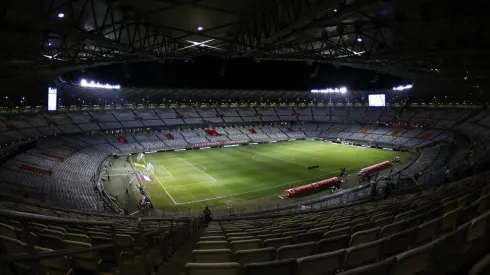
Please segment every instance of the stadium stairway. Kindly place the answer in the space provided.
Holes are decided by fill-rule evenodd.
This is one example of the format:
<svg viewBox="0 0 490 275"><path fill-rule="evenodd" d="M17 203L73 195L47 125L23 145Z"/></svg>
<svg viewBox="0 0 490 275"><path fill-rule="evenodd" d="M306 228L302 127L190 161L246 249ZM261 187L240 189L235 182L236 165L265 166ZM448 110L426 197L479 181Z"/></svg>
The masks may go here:
<svg viewBox="0 0 490 275"><path fill-rule="evenodd" d="M193 250L198 249L197 243L204 232L206 228L204 224L201 223L198 231L187 239L185 244L181 247L169 258L168 262L162 264L158 269L155 275L181 275L185 273L185 266L187 263L192 261L191 255Z"/></svg>

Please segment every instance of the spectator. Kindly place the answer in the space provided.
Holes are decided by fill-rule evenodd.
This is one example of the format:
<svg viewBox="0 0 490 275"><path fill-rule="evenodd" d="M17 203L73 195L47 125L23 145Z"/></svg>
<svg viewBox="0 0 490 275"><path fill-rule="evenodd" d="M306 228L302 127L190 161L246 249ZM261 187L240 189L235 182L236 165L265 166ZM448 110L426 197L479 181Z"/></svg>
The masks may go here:
<svg viewBox="0 0 490 275"><path fill-rule="evenodd" d="M392 187L392 184L393 182L391 177L389 177L387 183L386 182L385 193L385 198L388 198L390 192Z"/></svg>
<svg viewBox="0 0 490 275"><path fill-rule="evenodd" d="M376 182L373 182L371 185L371 200L374 200L375 199L377 190L376 189Z"/></svg>
<svg viewBox="0 0 490 275"><path fill-rule="evenodd" d="M211 219L211 213L210 209L206 206L203 212L205 217L206 224L210 224L209 223Z"/></svg>
<svg viewBox="0 0 490 275"><path fill-rule="evenodd" d="M445 182L449 182L451 178L451 174L450 167L448 166L446 166L445 177L444 183Z"/></svg>

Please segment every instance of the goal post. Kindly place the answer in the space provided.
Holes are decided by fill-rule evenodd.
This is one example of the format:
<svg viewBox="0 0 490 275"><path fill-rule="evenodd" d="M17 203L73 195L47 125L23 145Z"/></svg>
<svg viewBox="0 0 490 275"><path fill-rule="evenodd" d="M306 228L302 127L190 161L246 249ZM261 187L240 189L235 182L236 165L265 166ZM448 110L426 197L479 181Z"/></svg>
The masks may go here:
<svg viewBox="0 0 490 275"><path fill-rule="evenodd" d="M154 168L152 164L151 163L147 163L149 164L146 164L145 174L154 174Z"/></svg>
<svg viewBox="0 0 490 275"><path fill-rule="evenodd" d="M144 153L140 152L139 154L138 152L137 158L136 158L138 162L145 162L145 157Z"/></svg>

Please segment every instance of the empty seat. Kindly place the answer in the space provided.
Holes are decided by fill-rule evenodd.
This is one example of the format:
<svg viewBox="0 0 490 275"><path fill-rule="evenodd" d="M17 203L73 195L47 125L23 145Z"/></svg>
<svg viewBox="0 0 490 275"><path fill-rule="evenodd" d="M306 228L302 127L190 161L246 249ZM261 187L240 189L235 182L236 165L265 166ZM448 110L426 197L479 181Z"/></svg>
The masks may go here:
<svg viewBox="0 0 490 275"><path fill-rule="evenodd" d="M193 250L192 253L192 258L194 263L215 263L232 262L233 258L232 250L228 249L208 249L206 250Z"/></svg>
<svg viewBox="0 0 490 275"><path fill-rule="evenodd" d="M99 274L102 261L99 256L99 251L95 250L97 251L86 252L73 255L73 259L72 260L75 271L79 270L87 272L92 272L96 274ZM90 248L91 244L84 242L80 242L65 240L66 248L71 249L75 249Z"/></svg>
<svg viewBox="0 0 490 275"><path fill-rule="evenodd" d="M233 252L236 252L240 250L257 249L262 247L262 240L258 239L249 239L251 240L246 240L232 241L230 244L231 248Z"/></svg>
<svg viewBox="0 0 490 275"><path fill-rule="evenodd" d="M74 271L71 268L70 262L67 257L62 256L60 257L51 258L39 260L38 265L38 269L41 269L40 274L45 273L56 275L70 274ZM39 252L52 252L53 250L40 247L36 247L36 251Z"/></svg>
<svg viewBox="0 0 490 275"><path fill-rule="evenodd" d="M37 236L41 246L44 247L55 250L65 249L66 248L66 244L65 243L61 238L49 235L39 234Z"/></svg>
<svg viewBox="0 0 490 275"><path fill-rule="evenodd" d="M129 235L125 234L116 234L116 236L117 244L120 250L124 252L134 252L134 242L133 238Z"/></svg>
<svg viewBox="0 0 490 275"><path fill-rule="evenodd" d="M340 228L333 230L331 230L327 232L324 234L324 238L331 238L340 236L351 233L350 232L350 227L342 227L344 228Z"/></svg>
<svg viewBox="0 0 490 275"><path fill-rule="evenodd" d="M293 243L293 237L280 237L282 238L278 238L268 239L264 241L264 246L267 247L273 247L277 249L284 245L289 245Z"/></svg>
<svg viewBox="0 0 490 275"><path fill-rule="evenodd" d="M384 226L381 230L379 234L379 236L380 238L385 237L387 237L395 233L402 231L404 228L404 221L399 221L401 222L396 222L392 224Z"/></svg>
<svg viewBox="0 0 490 275"><path fill-rule="evenodd" d="M376 240L380 231L379 227L376 228L368 230L360 231L356 233L351 236L350 245L351 247L354 246L374 241Z"/></svg>
<svg viewBox="0 0 490 275"><path fill-rule="evenodd" d="M64 239L65 237L65 233L60 231L49 229L45 229L43 232L44 235L46 235L61 238L59 239Z"/></svg>
<svg viewBox="0 0 490 275"><path fill-rule="evenodd" d="M293 231L288 231L283 233L282 236L286 237L287 236L297 237L295 236L302 233L306 233L306 230L295 230Z"/></svg>
<svg viewBox="0 0 490 275"><path fill-rule="evenodd" d="M392 257L381 262L375 263L353 269L345 272L339 273L337 274L340 275L380 275L389 274L389 273L394 262L396 261L394 257Z"/></svg>
<svg viewBox="0 0 490 275"><path fill-rule="evenodd" d="M233 263L190 263L186 264L185 269L185 275L207 275L211 274L216 275L240 275L241 271L241 266L237 263L231 262Z"/></svg>
<svg viewBox="0 0 490 275"><path fill-rule="evenodd" d="M382 218L375 220L375 225L382 228L383 227L387 225L392 224L394 220L394 216L390 216L388 217Z"/></svg>
<svg viewBox="0 0 490 275"><path fill-rule="evenodd" d="M324 225L326 226L315 227L309 230L308 229L308 233L321 232L322 232L322 234L326 232L330 229L330 226Z"/></svg>
<svg viewBox="0 0 490 275"><path fill-rule="evenodd" d="M201 249L206 249L204 250L211 249L225 249L229 248L229 243L226 241L199 241L197 244L200 250Z"/></svg>
<svg viewBox="0 0 490 275"><path fill-rule="evenodd" d="M204 232L202 236L225 236L225 234L221 231L208 231Z"/></svg>
<svg viewBox="0 0 490 275"><path fill-rule="evenodd" d="M411 210L403 213L401 213L395 216L395 222L398 222L409 219L412 215L412 211Z"/></svg>
<svg viewBox="0 0 490 275"><path fill-rule="evenodd" d="M275 259L276 253L276 249L272 247L267 247L269 248L252 249L248 250L240 250L236 252L235 251L234 257L235 255L235 261L242 265L249 263L256 263L274 261Z"/></svg>
<svg viewBox="0 0 490 275"><path fill-rule="evenodd" d="M405 221L404 225L404 229L408 229L413 227L417 227L423 222L425 215L423 214L419 214L421 215L414 216L406 220Z"/></svg>
<svg viewBox="0 0 490 275"><path fill-rule="evenodd" d="M460 209L456 209L446 213L442 218L440 230L441 232L446 233L452 231L456 228L457 224L458 216L460 212Z"/></svg>
<svg viewBox="0 0 490 275"><path fill-rule="evenodd" d="M365 223L354 225L351 229L351 234L358 233L356 232L368 230L374 228L375 224L374 222L367 222L369 223Z"/></svg>
<svg viewBox="0 0 490 275"><path fill-rule="evenodd" d="M279 238L283 235L279 233L272 233L270 234L258 235L255 237L263 240L270 239Z"/></svg>
<svg viewBox="0 0 490 275"><path fill-rule="evenodd" d="M442 218L438 218L424 223L419 226L415 235L414 242L415 245L424 244L429 242L435 239L438 235L440 224Z"/></svg>
<svg viewBox="0 0 490 275"><path fill-rule="evenodd" d="M250 236L251 235L247 232L236 232L232 233L227 233L226 236L227 238L234 237Z"/></svg>
<svg viewBox="0 0 490 275"><path fill-rule="evenodd" d="M200 241L225 241L227 240L225 236L202 236L201 238L200 236Z"/></svg>
<svg viewBox="0 0 490 275"><path fill-rule="evenodd" d="M316 251L316 243L312 242L308 243L299 244L291 245L287 245L280 247L277 251L277 259L280 260L294 258L298 258L308 256L314 254Z"/></svg>
<svg viewBox="0 0 490 275"><path fill-rule="evenodd" d="M232 237L228 238L228 242L236 241L245 240L255 239L257 237L251 236L242 236L240 237Z"/></svg>
<svg viewBox="0 0 490 275"><path fill-rule="evenodd" d="M0 235L1 235L14 239L18 238L17 237L17 233L14 228L14 227L7 224L1 223L0 224Z"/></svg>
<svg viewBox="0 0 490 275"><path fill-rule="evenodd" d="M389 256L398 254L403 252L407 250L411 245L417 230L415 227L398 233L396 233L386 238L386 241L383 246L382 253L382 257L385 258Z"/></svg>
<svg viewBox="0 0 490 275"><path fill-rule="evenodd" d="M475 264L473 266L469 272L468 274L471 275L485 275L490 274L490 254L488 254L485 256Z"/></svg>
<svg viewBox="0 0 490 275"><path fill-rule="evenodd" d="M490 211L488 213L480 216L470 221L470 226L467 233L466 240L466 245L465 249L468 250L472 249L471 254L477 254L486 248L487 242L487 233L488 235L487 228L488 218L490 215Z"/></svg>
<svg viewBox="0 0 490 275"><path fill-rule="evenodd" d="M86 235L79 234L67 233L65 236L65 240L69 240L77 242L88 243L90 244L91 242L90 238Z"/></svg>
<svg viewBox="0 0 490 275"><path fill-rule="evenodd" d="M347 227L350 228L351 226L351 222L344 222L342 223L337 223L331 226L330 230L335 230Z"/></svg>
<svg viewBox="0 0 490 275"><path fill-rule="evenodd" d="M457 200L453 200L448 202L447 202L443 204L442 211L443 214L445 214L454 210L457 208Z"/></svg>
<svg viewBox="0 0 490 275"><path fill-rule="evenodd" d="M248 264L244 265L243 270L243 275L270 275L274 274L287 275L296 275L297 264L296 260L292 259L276 261L271 262L257 263Z"/></svg>
<svg viewBox="0 0 490 275"><path fill-rule="evenodd" d="M350 235L345 235L332 238L324 239L318 242L318 252L321 253L331 252L336 250L348 248L350 243Z"/></svg>
<svg viewBox="0 0 490 275"><path fill-rule="evenodd" d="M346 259L345 257L344 268L348 269L369 263L375 262L376 260L380 258L381 254L382 247L385 240L384 238L376 241L349 248L347 250Z"/></svg>
<svg viewBox="0 0 490 275"><path fill-rule="evenodd" d="M297 243L316 242L322 239L323 235L323 232L313 232L309 233L304 233L296 235L295 240L296 244Z"/></svg>
<svg viewBox="0 0 490 275"><path fill-rule="evenodd" d="M430 258L434 244L430 243L420 247L409 250L406 252L396 256L396 262L392 266L391 275L410 275L417 274L423 272L427 272L429 268L430 262Z"/></svg>
<svg viewBox="0 0 490 275"><path fill-rule="evenodd" d="M468 222L464 225L459 227L454 231L440 237L433 241L432 243L434 247L431 259L432 266L431 270L437 270L441 274L445 274L454 270L460 263L462 258L462 249L464 246L466 239L467 232L470 226Z"/></svg>
<svg viewBox="0 0 490 275"><path fill-rule="evenodd" d="M332 252L319 254L300 258L297 259L298 265L298 270L297 275L321 275L332 274L336 271L342 268L346 253L346 250L342 249Z"/></svg>

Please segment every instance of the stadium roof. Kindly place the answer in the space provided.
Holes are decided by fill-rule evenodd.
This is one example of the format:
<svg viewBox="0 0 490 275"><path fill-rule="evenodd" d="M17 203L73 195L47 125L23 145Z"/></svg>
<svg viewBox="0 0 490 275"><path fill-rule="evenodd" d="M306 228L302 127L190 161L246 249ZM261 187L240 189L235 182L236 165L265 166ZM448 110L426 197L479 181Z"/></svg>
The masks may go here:
<svg viewBox="0 0 490 275"><path fill-rule="evenodd" d="M413 80L421 87L448 89L467 87L478 89L488 74L489 44L486 15L486 1L474 0L461 1L453 0L208 0L4 0L0 17L4 23L0 35L2 42L0 56L0 80L7 81L20 77L53 76L76 69L115 63L173 59L186 59L204 54L226 58L248 57L260 59L310 61L379 71Z"/></svg>

